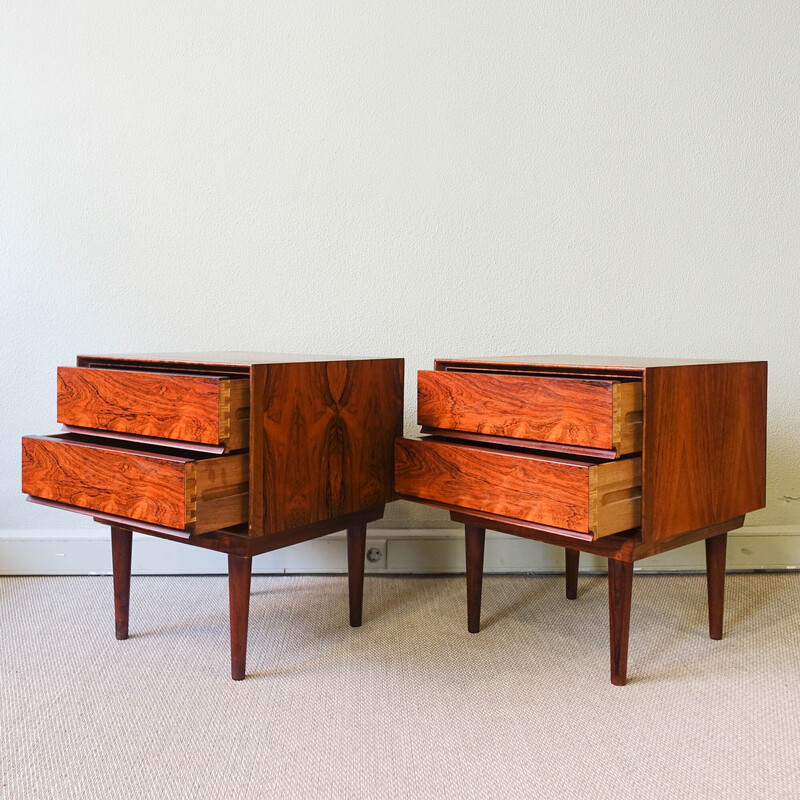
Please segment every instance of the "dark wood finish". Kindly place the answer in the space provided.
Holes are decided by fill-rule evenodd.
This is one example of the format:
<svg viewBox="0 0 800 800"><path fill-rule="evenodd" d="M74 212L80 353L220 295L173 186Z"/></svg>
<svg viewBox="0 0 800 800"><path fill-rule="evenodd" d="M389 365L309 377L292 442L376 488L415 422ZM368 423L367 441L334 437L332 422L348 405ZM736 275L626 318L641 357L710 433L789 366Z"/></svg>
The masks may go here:
<svg viewBox="0 0 800 800"><path fill-rule="evenodd" d="M633 528L639 524L640 506L640 458L601 463L515 451L504 451L441 441L400 438L396 441L395 462L395 487L399 494L424 500L432 500L475 511L496 514L575 532L590 534L597 538Z"/></svg>
<svg viewBox="0 0 800 800"><path fill-rule="evenodd" d="M115 446L108 441L86 441L65 435L48 437L24 437L22 441L22 490L30 495L129 520L136 520L170 528L189 529L199 533L242 523L248 518L248 455L242 454L210 458L190 458L162 449L136 449Z"/></svg>
<svg viewBox="0 0 800 800"><path fill-rule="evenodd" d="M569 371L584 370L592 373L625 372L636 374L650 368L673 367L678 366L716 364L720 362L709 360L673 359L645 357L632 357L556 354L558 355L543 355L471 358L442 358L434 360L435 370L496 367L505 371L512 367L524 370L540 370ZM749 362L724 362L728 363L751 363Z"/></svg>
<svg viewBox="0 0 800 800"><path fill-rule="evenodd" d="M125 539L134 531L229 554L232 677L240 681L245 674L251 559L255 555L348 529L351 623L361 624L366 524L382 517L385 503L393 499L393 439L402 431L403 359L367 359L255 353L190 353L79 357L77 367L61 369L59 414L69 434L52 437L26 437L23 441L23 487L29 501L88 515L112 528L118 635L127 634L127 599ZM253 444L253 463L240 451Z"/></svg>
<svg viewBox="0 0 800 800"><path fill-rule="evenodd" d="M115 526L111 526L112 563L115 616L115 631L116 639L123 640L128 638L129 630L129 605L131 570L132 542L132 531Z"/></svg>
<svg viewBox="0 0 800 800"><path fill-rule="evenodd" d="M578 572L579 568L580 551L572 548L565 548L565 561L566 599L577 599Z"/></svg>
<svg viewBox="0 0 800 800"><path fill-rule="evenodd" d="M424 425L420 427L422 434L445 439L451 441L462 441L482 445L499 445L506 448L510 447L537 452L561 453L602 460L614 460L617 456L616 450L581 447L550 442L545 443L528 439L504 437L472 432L459 431L439 428Z"/></svg>
<svg viewBox="0 0 800 800"><path fill-rule="evenodd" d="M397 444L396 487L400 496L450 510L451 519L472 527L487 528L565 547L566 597L576 597L579 551L608 556L612 682L625 683L632 569L636 560L706 539L710 637L722 636L726 532L742 526L745 514L766 504L766 405L767 366L765 362L726 362L561 356L524 357L436 360L434 373L420 372L420 420L431 437L418 442L402 439ZM586 415L596 410L591 397L584 397L571 408L569 398L559 397L550 417L532 387L615 386L630 394L641 384L643 392L641 459L641 472L635 481L613 485L601 480L602 495L586 496L579 477L596 469L589 457L568 471L569 481L549 463L569 460L554 453L565 448L563 441L541 441L545 436L529 425L531 413L545 430L585 426ZM605 446L583 451L599 464L618 455L598 433L596 418L593 443ZM601 523L610 513L617 532L598 539ZM636 515L620 522L620 511L631 512L621 499L635 505ZM526 459L541 459L547 466L532 468ZM608 425L598 428L607 437Z"/></svg>
<svg viewBox="0 0 800 800"><path fill-rule="evenodd" d="M477 634L480 630L481 601L482 593L482 582L484 563L485 537L485 528L472 525L465 525L465 534L466 574L468 621L468 632Z"/></svg>
<svg viewBox="0 0 800 800"><path fill-rule="evenodd" d="M178 443L168 442L162 439L134 434L130 434L87 428L64 424L61 432L72 434L87 439L105 439L113 441L121 445L129 444L133 446L141 444L152 447L180 446L181 451L220 455L224 453L226 449L224 444L213 445L194 442L188 442L182 441Z"/></svg>
<svg viewBox="0 0 800 800"><path fill-rule="evenodd" d="M641 450L641 385L637 383L621 383L608 380L566 378L549 376L495 374L448 371L419 371L418 376L418 421L420 425L542 442L548 442L628 453Z"/></svg>
<svg viewBox="0 0 800 800"><path fill-rule="evenodd" d="M657 541L666 541L684 531L705 526L761 508L766 504L766 404L767 362L748 362L665 368L647 371L645 378L645 442L643 458L643 511L642 528L645 536Z"/></svg>
<svg viewBox="0 0 800 800"><path fill-rule="evenodd" d="M388 360L257 365L252 368L251 494L250 517L251 533L256 536L307 525L393 500L393 440L402 429L403 360Z"/></svg>
<svg viewBox="0 0 800 800"><path fill-rule="evenodd" d="M474 513L451 509L450 514L451 520L463 524L481 525L489 529L562 547L567 546L577 550L608 558L632 562L739 528L743 525L744 520L743 516L710 526L685 533L668 543L646 542L641 539L639 530L593 540L587 536L485 513Z"/></svg>
<svg viewBox="0 0 800 800"><path fill-rule="evenodd" d="M233 380L211 376L71 367L59 367L58 372L58 421L67 425L175 440L211 444L230 443L230 449L239 449L247 446L249 426L249 386L246 379Z"/></svg>
<svg viewBox="0 0 800 800"><path fill-rule="evenodd" d="M626 684L632 588L633 563L609 558L608 570L609 614L611 675L612 684L621 686Z"/></svg>
<svg viewBox="0 0 800 800"><path fill-rule="evenodd" d="M349 614L351 627L360 627L362 623L363 592L365 561L366 531L366 524L360 524L347 528L348 578L349 602Z"/></svg>
<svg viewBox="0 0 800 800"><path fill-rule="evenodd" d="M252 562L252 557L228 554L230 622L231 662L231 676L233 680L244 680L246 672L246 659Z"/></svg>
<svg viewBox="0 0 800 800"><path fill-rule="evenodd" d="M722 639L723 632L725 568L727 540L727 534L723 533L706 539L705 544L707 571L707 584L709 619L709 634L711 639L718 640Z"/></svg>

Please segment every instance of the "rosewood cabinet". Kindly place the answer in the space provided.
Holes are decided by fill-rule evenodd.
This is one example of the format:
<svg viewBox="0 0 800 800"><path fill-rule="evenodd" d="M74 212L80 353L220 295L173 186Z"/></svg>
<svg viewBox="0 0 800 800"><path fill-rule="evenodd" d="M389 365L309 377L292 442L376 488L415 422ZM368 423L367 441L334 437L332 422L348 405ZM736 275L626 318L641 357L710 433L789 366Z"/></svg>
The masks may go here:
<svg viewBox="0 0 800 800"><path fill-rule="evenodd" d="M703 539L707 556L710 637L722 637L724 570L727 532L743 525L744 515L765 505L766 402L767 362L700 362L567 356L436 360L434 370L418 373L418 417L423 437L397 439L395 454L395 489L404 498L450 509L451 518L465 525L467 565L468 630L479 631L484 542L486 528L565 547L567 598L576 598L580 551L608 557L611 683L626 683L633 563L639 559Z"/></svg>
<svg viewBox="0 0 800 800"><path fill-rule="evenodd" d="M206 354L79 356L77 366L58 369L58 418L64 432L50 436L29 436L22 439L22 489L32 501L90 515L111 528L117 639L127 639L132 530L228 554L231 627L231 669L234 680L244 679L252 556L342 530L347 530L351 626L361 625L366 524L382 517L385 503L393 500L393 441L402 431L403 399L403 359L354 359L251 353Z"/></svg>

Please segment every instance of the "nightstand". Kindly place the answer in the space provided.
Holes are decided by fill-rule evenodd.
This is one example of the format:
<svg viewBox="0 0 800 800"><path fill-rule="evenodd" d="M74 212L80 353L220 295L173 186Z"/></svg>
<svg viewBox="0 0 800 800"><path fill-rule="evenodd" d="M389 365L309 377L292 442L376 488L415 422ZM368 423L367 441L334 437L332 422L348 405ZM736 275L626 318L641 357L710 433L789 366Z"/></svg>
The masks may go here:
<svg viewBox="0 0 800 800"><path fill-rule="evenodd" d="M22 489L32 501L89 515L111 528L117 639L127 639L132 530L228 554L231 633L231 670L234 680L244 679L252 556L343 530L347 530L350 625L361 625L366 524L382 517L385 503L393 500L393 441L402 431L403 399L403 359L358 359L250 353L79 356L77 366L58 369L58 418L64 433L22 439Z"/></svg>
<svg viewBox="0 0 800 800"><path fill-rule="evenodd" d="M465 525L467 565L468 630L479 632L485 529L490 529L565 547L568 598L576 598L580 551L608 557L611 682L622 686L626 681L633 562L702 539L706 546L710 637L722 638L724 578L727 532L741 526L746 513L765 506L766 408L767 362L698 362L649 359L544 356L536 357L436 360L434 370L418 373L418 419L424 437L397 440L395 486L399 496L448 509L452 519Z"/></svg>

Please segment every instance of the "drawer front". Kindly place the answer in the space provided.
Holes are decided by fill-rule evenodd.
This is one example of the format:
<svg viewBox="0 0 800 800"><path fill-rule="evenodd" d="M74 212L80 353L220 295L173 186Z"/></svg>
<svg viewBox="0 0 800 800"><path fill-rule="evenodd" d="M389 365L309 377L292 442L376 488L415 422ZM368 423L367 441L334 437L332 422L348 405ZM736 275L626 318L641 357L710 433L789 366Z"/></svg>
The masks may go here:
<svg viewBox="0 0 800 800"><path fill-rule="evenodd" d="M199 459L83 441L64 436L24 437L22 441L22 491L32 496L157 525L201 533L246 522L248 515L248 456L244 454Z"/></svg>
<svg viewBox="0 0 800 800"><path fill-rule="evenodd" d="M640 452L642 438L642 382L623 382L610 380L437 371L420 371L418 375L418 422L422 426L597 449L615 450L618 455Z"/></svg>
<svg viewBox="0 0 800 800"><path fill-rule="evenodd" d="M249 383L247 379L231 379L209 376L171 374L74 367L60 367L58 371L58 421L66 425L129 434L208 444L225 444L229 450L247 448L249 435Z"/></svg>
<svg viewBox="0 0 800 800"><path fill-rule="evenodd" d="M637 458L593 464L580 461L483 448L426 439L404 439L397 439L395 452L396 490L401 495L474 511L480 511L584 534L597 538L637 527L641 519L641 459Z"/></svg>

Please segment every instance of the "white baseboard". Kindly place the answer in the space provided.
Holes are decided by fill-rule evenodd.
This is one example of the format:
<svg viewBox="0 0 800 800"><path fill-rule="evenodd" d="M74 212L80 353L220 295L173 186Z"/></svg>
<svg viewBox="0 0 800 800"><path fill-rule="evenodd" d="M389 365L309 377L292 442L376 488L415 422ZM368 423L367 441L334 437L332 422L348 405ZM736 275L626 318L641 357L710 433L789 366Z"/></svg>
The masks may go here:
<svg viewBox="0 0 800 800"><path fill-rule="evenodd" d="M76 575L109 574L111 569L110 540L106 528L97 529L11 530L0 531L0 575ZM465 571L463 534L457 528L427 530L369 529L367 545L377 562L367 564L368 572L390 574L458 573ZM792 570L800 568L800 526L745 527L729 535L727 565L729 570ZM187 547L154 537L136 534L134 540L132 566L133 574L226 574L227 560L223 554L195 547ZM342 532L255 557L252 570L257 574L346 573L346 535ZM560 548L494 532L487 532L485 571L498 573L563 572L563 552ZM644 572L703 571L705 567L704 543L700 542L637 562L636 570ZM606 559L582 553L580 566L583 571L605 571Z"/></svg>

